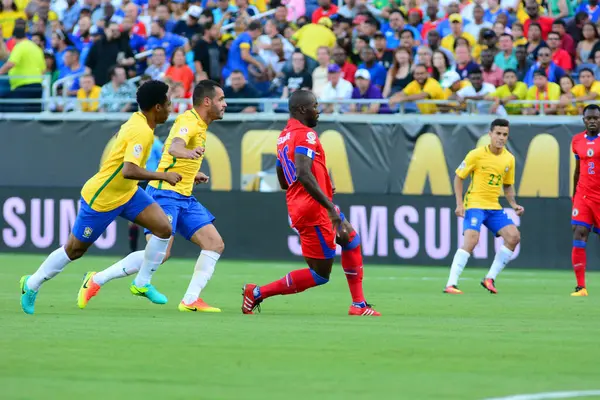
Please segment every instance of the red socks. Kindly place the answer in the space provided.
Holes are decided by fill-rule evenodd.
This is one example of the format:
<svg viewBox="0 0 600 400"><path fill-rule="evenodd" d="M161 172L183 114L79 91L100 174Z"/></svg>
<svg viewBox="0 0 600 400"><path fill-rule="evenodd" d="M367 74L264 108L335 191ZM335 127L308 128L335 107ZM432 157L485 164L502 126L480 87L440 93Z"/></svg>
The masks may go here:
<svg viewBox="0 0 600 400"><path fill-rule="evenodd" d="M260 297L263 299L277 295L287 295L302 292L312 287L323 284L328 282L328 280L320 276L309 268L299 270L295 270L278 280L260 287Z"/></svg>
<svg viewBox="0 0 600 400"><path fill-rule="evenodd" d="M573 240L572 257L572 261L573 267L577 282L577 286L585 287L586 255L585 242L581 241Z"/></svg>
<svg viewBox="0 0 600 400"><path fill-rule="evenodd" d="M353 232L350 242L345 246L343 246L341 259L343 268L351 294L353 303L361 303L365 302L362 283L363 281L363 262L360 243L360 238L356 232Z"/></svg>

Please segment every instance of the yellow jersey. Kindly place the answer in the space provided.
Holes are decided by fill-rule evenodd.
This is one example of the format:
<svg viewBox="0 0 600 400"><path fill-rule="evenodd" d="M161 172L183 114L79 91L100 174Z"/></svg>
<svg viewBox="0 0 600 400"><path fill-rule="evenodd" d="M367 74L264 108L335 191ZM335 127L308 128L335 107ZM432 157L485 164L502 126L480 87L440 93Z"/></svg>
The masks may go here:
<svg viewBox="0 0 600 400"><path fill-rule="evenodd" d="M140 112L135 112L124 125L123 124L115 137L113 146L100 167L100 171L87 181L81 190L81 196L93 210L100 212L112 211L128 202L136 192L138 181L124 178L121 172L125 162L129 162L143 168L145 166L151 150L154 139L154 132L148 124L145 116Z"/></svg>
<svg viewBox="0 0 600 400"><path fill-rule="evenodd" d="M593 92L596 96L594 100L598 100L600 97L600 81L594 81L588 91L582 83L577 85L571 89L572 94L576 97L583 97ZM578 107L583 107L591 103L587 103L579 102L575 105Z"/></svg>
<svg viewBox="0 0 600 400"><path fill-rule="evenodd" d="M440 46L454 53L454 44L456 39L453 34L449 34L442 39L441 42ZM464 32L459 36L467 40L473 50L477 44L477 40L470 34L466 32Z"/></svg>
<svg viewBox="0 0 600 400"><path fill-rule="evenodd" d="M292 38L296 45L302 52L302 53L314 59L317 59L317 51L319 47L326 47L333 48L336 44L337 39L334 33L328 28L320 24L314 24L308 23L293 34Z"/></svg>
<svg viewBox="0 0 600 400"><path fill-rule="evenodd" d="M446 100L444 91L438 82L434 79L430 77L426 81L422 87L415 79L404 88L403 93L408 96L422 93L426 93L429 100ZM437 105L433 104L416 104L421 114L435 114L438 110Z"/></svg>
<svg viewBox="0 0 600 400"><path fill-rule="evenodd" d="M194 185L195 177L199 171L204 157L203 156L195 160L191 159L178 159L170 155L168 151L174 139L179 138L185 141L186 148L191 150L199 146L205 147L207 135L207 125L200 117L194 109L185 112L176 119L174 124L165 143L163 153L157 171L172 172L178 173L182 176L182 180L174 186L168 185L163 185L163 181L151 181L149 185L158 189L165 190L170 190L185 196L191 196Z"/></svg>
<svg viewBox="0 0 600 400"><path fill-rule="evenodd" d="M510 185L514 184L515 176L515 157L505 148L499 156L491 152L488 145L470 151L455 172L458 177L465 180L469 175L472 179L464 201L465 210L474 208L488 210L500 210L502 208L499 202L499 198L503 192L503 185Z"/></svg>
<svg viewBox="0 0 600 400"><path fill-rule="evenodd" d="M528 89L527 85L523 82L517 81L512 91L506 84L501 86L497 88L495 92L489 95L501 99L501 100L509 97L510 96L515 96L518 98L515 100L525 100L527 96ZM521 115L522 104L511 104L509 103L503 106L509 115Z"/></svg>

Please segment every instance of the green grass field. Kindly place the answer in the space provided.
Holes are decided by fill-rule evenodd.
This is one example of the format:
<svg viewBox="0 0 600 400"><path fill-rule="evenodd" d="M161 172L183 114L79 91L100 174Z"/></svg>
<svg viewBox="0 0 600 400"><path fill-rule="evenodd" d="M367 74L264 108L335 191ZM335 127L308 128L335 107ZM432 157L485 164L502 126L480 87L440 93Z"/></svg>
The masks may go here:
<svg viewBox="0 0 600 400"><path fill-rule="evenodd" d="M129 294L130 279L110 282L84 311L76 307L76 296L84 271L107 267L115 258L87 257L71 265L65 272L41 288L34 316L23 315L19 303L19 276L35 271L44 256L0 255L0 262L0 399L362 399L480 399L525 393L600 389L600 287L593 286L599 274L589 274L591 298L570 298L575 279L570 271L555 272L507 269L497 281L500 294L492 297L478 285L485 270L467 268L460 286L466 295L453 297L441 293L447 277L447 268L407 267L366 267L365 288L368 298L384 316L378 319L346 316L350 298L341 268L336 264L331 283L298 295L273 298L264 302L262 314L247 316L241 314L241 287L244 282L266 283L303 264L240 262L222 261L203 295L206 301L223 309L221 314L180 313L176 307L186 289L193 266L193 260L173 260L161 267L152 282L171 299L166 306L158 306Z"/></svg>

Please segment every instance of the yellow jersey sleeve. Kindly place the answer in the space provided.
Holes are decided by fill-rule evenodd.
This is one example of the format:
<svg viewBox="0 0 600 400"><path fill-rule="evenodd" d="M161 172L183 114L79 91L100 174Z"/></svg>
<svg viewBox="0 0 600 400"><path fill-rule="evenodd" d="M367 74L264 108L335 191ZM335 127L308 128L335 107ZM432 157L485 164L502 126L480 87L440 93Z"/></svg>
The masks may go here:
<svg viewBox="0 0 600 400"><path fill-rule="evenodd" d="M469 152L465 158L456 170L455 172L458 177L464 180L473 172L477 165L478 158L477 156L478 150L476 149Z"/></svg>
<svg viewBox="0 0 600 400"><path fill-rule="evenodd" d="M421 91L417 82L413 80L412 82L411 82L404 88L403 93L406 95L412 95L420 93Z"/></svg>
<svg viewBox="0 0 600 400"><path fill-rule="evenodd" d="M184 141L186 146L189 144L192 139L196 134L196 122L186 118L178 118L172 128L172 139L178 138Z"/></svg>
<svg viewBox="0 0 600 400"><path fill-rule="evenodd" d="M505 176L503 179L503 184L506 185L514 185L515 179L515 160L514 156L511 155L510 164L509 162L508 172L507 170Z"/></svg>
<svg viewBox="0 0 600 400"><path fill-rule="evenodd" d="M138 126L135 125L128 127L127 131L122 133L126 135L122 138L126 141L126 146L123 162L129 162L141 167L145 167L145 164L154 139L153 135L148 135L147 132L141 131L138 130Z"/></svg>

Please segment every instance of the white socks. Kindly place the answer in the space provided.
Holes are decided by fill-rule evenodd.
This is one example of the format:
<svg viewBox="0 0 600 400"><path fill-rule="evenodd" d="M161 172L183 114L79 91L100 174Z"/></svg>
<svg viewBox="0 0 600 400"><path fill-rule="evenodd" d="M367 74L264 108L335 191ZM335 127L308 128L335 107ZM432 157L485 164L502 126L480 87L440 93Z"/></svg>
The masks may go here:
<svg viewBox="0 0 600 400"><path fill-rule="evenodd" d="M513 252L503 245L496 254L494 260L488 273L485 278L490 278L495 280L497 276L504 268L509 261L513 254Z"/></svg>
<svg viewBox="0 0 600 400"><path fill-rule="evenodd" d="M137 251L129 254L128 256L102 271L97 273L93 278L94 282L101 286L110 281L117 278L120 278L132 275L139 271L144 260L145 251Z"/></svg>
<svg viewBox="0 0 600 400"><path fill-rule="evenodd" d="M198 258L197 262L196 262L193 275L187 290L183 299L184 303L189 305L195 302L199 297L200 293L212 276L214 272L216 264L220 257L219 253L213 251L203 250Z"/></svg>
<svg viewBox="0 0 600 400"><path fill-rule="evenodd" d="M64 247L60 247L50 254L33 275L27 280L27 287L32 290L38 291L43 282L51 279L60 273L71 260L68 257Z"/></svg>
<svg viewBox="0 0 600 400"><path fill-rule="evenodd" d="M449 278L446 287L451 286L456 286L459 278L465 267L470 257L470 253L462 249L458 249L455 254L451 267Z"/></svg>
<svg viewBox="0 0 600 400"><path fill-rule="evenodd" d="M156 271L164 259L169 244L170 238L162 239L152 235L145 248L144 253L144 259L141 267L134 281L134 286L141 287L150 284L153 273Z"/></svg>

